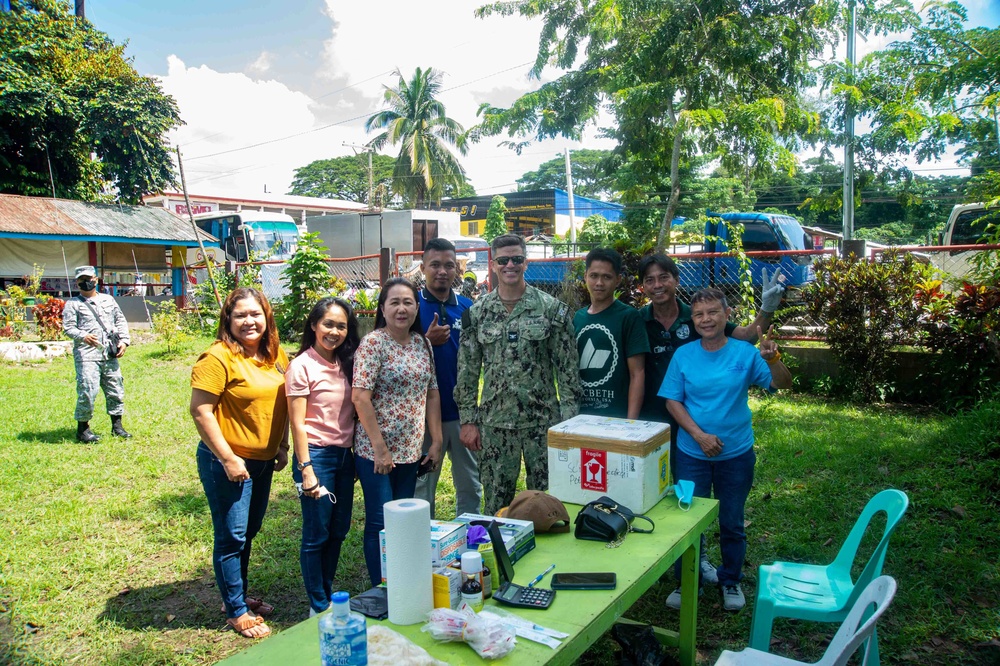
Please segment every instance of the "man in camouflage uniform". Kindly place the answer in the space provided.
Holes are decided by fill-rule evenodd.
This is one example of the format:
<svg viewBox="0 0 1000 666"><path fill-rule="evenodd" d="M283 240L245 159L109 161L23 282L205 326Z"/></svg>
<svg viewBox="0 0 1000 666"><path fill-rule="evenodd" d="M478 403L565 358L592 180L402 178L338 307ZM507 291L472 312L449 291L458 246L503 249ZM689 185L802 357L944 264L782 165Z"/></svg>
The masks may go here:
<svg viewBox="0 0 1000 666"><path fill-rule="evenodd" d="M121 421L124 409L124 387L118 359L123 355L130 341L127 323L120 308L112 296L97 292L96 270L91 266L81 266L76 269L76 278L80 296L67 300L63 312L63 329L74 342L74 358L77 380L77 401L74 418L78 421L77 440L86 443L98 442L100 438L88 427L92 412L99 387L104 390L107 412L111 418L113 434L124 439L132 436L123 428ZM119 340L115 354L109 351L109 332L117 332Z"/></svg>
<svg viewBox="0 0 1000 666"><path fill-rule="evenodd" d="M457 383L454 393L461 420L460 440L468 449L480 452L480 474L485 496L485 513L492 515L513 500L523 455L528 489L546 490L548 486L547 431L550 426L577 414L581 392L575 335L569 306L524 282L526 247L522 237L508 234L492 240L493 266L499 277L498 289L478 299L470 309L463 313ZM480 371L483 375L482 396L478 396Z"/></svg>

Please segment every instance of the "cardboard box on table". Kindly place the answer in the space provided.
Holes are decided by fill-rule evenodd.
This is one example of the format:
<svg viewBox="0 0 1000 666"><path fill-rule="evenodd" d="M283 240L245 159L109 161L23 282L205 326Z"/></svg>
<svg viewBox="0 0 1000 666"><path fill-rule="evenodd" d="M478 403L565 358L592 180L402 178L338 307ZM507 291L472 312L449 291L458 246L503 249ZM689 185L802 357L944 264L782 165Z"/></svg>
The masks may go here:
<svg viewBox="0 0 1000 666"><path fill-rule="evenodd" d="M432 567L436 568L448 566L451 562L459 558L466 548L466 539L467 525L463 523L432 520L430 521L431 535L429 554ZM380 554L382 582L386 582L386 540L385 529L379 531Z"/></svg>
<svg viewBox="0 0 1000 666"><path fill-rule="evenodd" d="M554 426L547 431L549 493L565 502L584 504L606 495L635 512L645 512L654 506L667 492L671 485L669 463L670 425L663 423L584 415L579 415Z"/></svg>
<svg viewBox="0 0 1000 666"><path fill-rule="evenodd" d="M534 549L535 541L534 524L530 521L516 519L504 517L496 517L471 513L464 513L455 518L456 522L467 524L475 520L485 522L496 521L512 563L517 561L527 553Z"/></svg>

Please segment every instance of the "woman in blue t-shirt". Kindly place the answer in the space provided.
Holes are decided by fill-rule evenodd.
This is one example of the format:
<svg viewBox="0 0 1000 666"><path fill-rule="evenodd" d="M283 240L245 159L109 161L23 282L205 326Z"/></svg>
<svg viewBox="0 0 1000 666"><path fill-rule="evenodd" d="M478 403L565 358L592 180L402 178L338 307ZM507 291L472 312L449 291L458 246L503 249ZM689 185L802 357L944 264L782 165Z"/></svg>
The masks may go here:
<svg viewBox="0 0 1000 666"><path fill-rule="evenodd" d="M725 326L731 311L722 292L713 288L698 291L691 299L692 320L701 338L698 344L685 345L676 350L658 394L667 400L667 408L679 425L675 478L694 481L694 496L707 497L714 495L719 502L720 542L722 566L717 569L725 610L737 611L743 608L745 600L740 584L746 549L744 508L753 481L755 458L748 395L749 386L756 385L770 391L792 387L791 374L781 361L776 343L758 329L760 347L725 336ZM680 593L678 588L667 600L668 606L679 607Z"/></svg>

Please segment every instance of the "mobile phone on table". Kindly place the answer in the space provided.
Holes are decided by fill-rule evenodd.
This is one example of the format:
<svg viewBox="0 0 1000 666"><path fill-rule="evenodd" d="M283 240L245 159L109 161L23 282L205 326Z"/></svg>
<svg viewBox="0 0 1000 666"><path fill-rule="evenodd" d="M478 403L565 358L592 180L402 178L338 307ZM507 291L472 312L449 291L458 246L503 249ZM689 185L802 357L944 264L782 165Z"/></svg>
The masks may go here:
<svg viewBox="0 0 1000 666"><path fill-rule="evenodd" d="M554 573L550 585L552 589L577 590L609 590L617 588L616 574L612 572L580 572L576 573Z"/></svg>

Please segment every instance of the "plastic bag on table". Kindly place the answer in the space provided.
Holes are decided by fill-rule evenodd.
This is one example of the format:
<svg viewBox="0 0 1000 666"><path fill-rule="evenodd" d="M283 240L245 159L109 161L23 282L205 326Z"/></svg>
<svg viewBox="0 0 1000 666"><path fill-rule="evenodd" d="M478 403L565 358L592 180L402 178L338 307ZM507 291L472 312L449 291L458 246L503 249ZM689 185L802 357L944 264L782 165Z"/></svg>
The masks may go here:
<svg viewBox="0 0 1000 666"><path fill-rule="evenodd" d="M466 642L484 659L498 659L508 654L516 646L516 638L510 628L501 622L487 619L479 616L470 608L463 606L459 611L448 608L435 608L428 616L429 622L422 627L422 631L429 633L434 639L442 641Z"/></svg>

